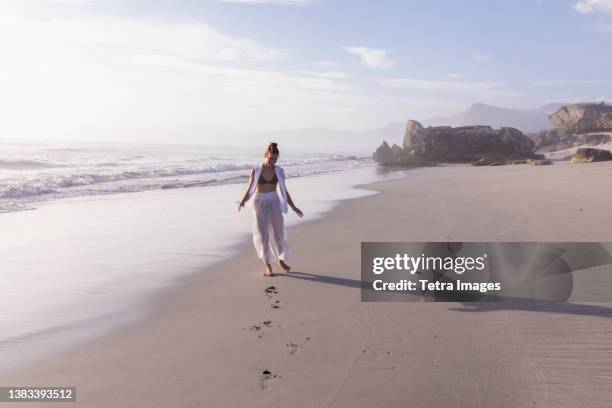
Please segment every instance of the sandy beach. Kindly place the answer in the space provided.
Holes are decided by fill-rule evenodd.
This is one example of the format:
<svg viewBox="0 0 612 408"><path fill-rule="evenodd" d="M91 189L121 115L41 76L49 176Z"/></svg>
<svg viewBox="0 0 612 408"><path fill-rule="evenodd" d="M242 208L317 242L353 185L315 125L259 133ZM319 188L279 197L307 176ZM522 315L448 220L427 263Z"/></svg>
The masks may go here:
<svg viewBox="0 0 612 408"><path fill-rule="evenodd" d="M520 165L493 167L450 166L415 169L403 178L364 186L381 193L344 201L325 216L287 229L293 252L292 273L262 278L263 269L250 242L240 244L238 255L185 278L180 285L156 293L148 316L126 327L28 366L0 372L0 384L7 386L76 386L78 402L52 405L74 407L428 407L612 407L612 303L525 304L521 303L361 303L360 298L360 242L365 241L582 241L612 242L608 186L612 177L612 162L579 165L563 163L547 166Z"/></svg>

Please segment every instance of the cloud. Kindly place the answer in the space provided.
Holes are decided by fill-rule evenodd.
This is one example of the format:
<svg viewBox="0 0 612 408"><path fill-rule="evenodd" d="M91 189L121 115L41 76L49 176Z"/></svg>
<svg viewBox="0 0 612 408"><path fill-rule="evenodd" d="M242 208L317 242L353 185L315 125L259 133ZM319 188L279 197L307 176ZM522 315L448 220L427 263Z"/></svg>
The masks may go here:
<svg viewBox="0 0 612 408"><path fill-rule="evenodd" d="M402 89L410 89L428 92L451 92L470 93L475 94L483 98L489 99L499 97L513 97L522 95L523 93L509 89L506 89L504 84L500 82L478 82L456 81L445 81L427 80L412 78L388 78L377 80L380 84L386 87Z"/></svg>
<svg viewBox="0 0 612 408"><path fill-rule="evenodd" d="M448 73L447 75L448 77L453 79L457 79L462 77L462 75L458 73Z"/></svg>
<svg viewBox="0 0 612 408"><path fill-rule="evenodd" d="M77 19L15 20L0 18L0 36L5 38L9 47L21 44L24 49L30 44L40 45L45 44L51 47L80 47L91 51L111 48L116 55L121 54L131 55L143 53L153 53L170 55L189 60L207 59L229 61L274 61L282 59L287 56L286 52L262 45L252 39L237 37L223 33L205 24L198 22L185 22L165 21L154 19L136 19L120 17L93 17ZM4 42L0 39L0 45Z"/></svg>
<svg viewBox="0 0 612 408"><path fill-rule="evenodd" d="M564 80L547 80L535 81L531 82L532 85L537 86L558 86L579 85L590 85L609 84L610 81L597 80L587 79L566 79Z"/></svg>
<svg viewBox="0 0 612 408"><path fill-rule="evenodd" d="M38 18L0 15L0 48L3 52L0 70L0 111L4 113L0 126L0 134L48 138L126 138L148 140L149 136L167 140L184 131L193 133L198 142L214 140L215 135L196 131L202 126L263 129L317 126L341 126L344 122L359 127L389 119L389 106L367 109L373 103L340 69L310 66L312 71L287 70L275 64L289 54L248 38L238 37L199 22L122 17Z"/></svg>
<svg viewBox="0 0 612 408"><path fill-rule="evenodd" d="M474 60L477 62L484 62L492 60L494 54L490 53L474 51L472 55Z"/></svg>
<svg viewBox="0 0 612 408"><path fill-rule="evenodd" d="M84 5L93 4L99 0L2 0L4 4L0 4L1 5L11 4L15 4L35 7L36 6L44 5L45 3L49 4L53 4L80 5Z"/></svg>
<svg viewBox="0 0 612 408"><path fill-rule="evenodd" d="M58 3L77 4L85 4L92 3L97 0L48 0L46 1Z"/></svg>
<svg viewBox="0 0 612 408"><path fill-rule="evenodd" d="M610 97L604 96L594 97L590 97L578 96L580 97L569 98L569 102L572 103L599 103L603 102L609 104L612 102L612 98Z"/></svg>
<svg viewBox="0 0 612 408"><path fill-rule="evenodd" d="M577 2L574 6L575 10L582 13L589 13L595 11L604 11L612 13L612 0L584 0Z"/></svg>
<svg viewBox="0 0 612 408"><path fill-rule="evenodd" d="M362 61L367 67L377 69L387 69L392 67L396 62L387 56L388 52L387 50L353 46L347 46L343 48L348 52L356 55L360 57Z"/></svg>
<svg viewBox="0 0 612 408"><path fill-rule="evenodd" d="M337 62L325 60L321 60L314 63L316 65L323 67L330 68L334 68L339 66L340 64L337 63Z"/></svg>
<svg viewBox="0 0 612 408"><path fill-rule="evenodd" d="M307 70L300 70L296 72L302 74L303 74L315 77L333 79L347 79L349 75L345 72L339 71L328 71L324 72Z"/></svg>
<svg viewBox="0 0 612 408"><path fill-rule="evenodd" d="M426 91L458 91L462 92L489 91L503 87L503 83L497 82L476 82L454 81L442 81L426 80L411 78L388 78L379 80L380 83L385 86L395 88L416 89Z"/></svg>
<svg viewBox="0 0 612 408"><path fill-rule="evenodd" d="M197 143L215 140L215 134L198 131L202 125L256 130L318 126L364 128L407 117L428 117L449 110L441 101L461 99L438 95L415 95L371 86L367 79L346 75L342 63L301 64L301 70L285 68L285 64L275 64L288 56L289 52L252 39L233 35L198 21L150 18L97 16L87 13L69 18L8 16L0 12L0 47L2 54L0 73L0 112L4 113L0 126L0 134L51 137L147 140L150 134L168 141L185 129L191 130ZM477 94L491 96L512 93L503 84L482 82L475 85ZM374 67L388 67L393 64L383 49ZM475 87L458 85L449 79L451 89L467 91ZM398 95L414 98L409 105L395 99ZM435 88L437 82L420 82L420 87Z"/></svg>
<svg viewBox="0 0 612 408"><path fill-rule="evenodd" d="M256 70L240 68L235 68L191 62L166 55L143 54L134 56L131 61L138 64L142 64L172 69L185 73L193 73L201 75L200 79L204 77L214 78L218 81L227 81L226 85L234 87L256 87L262 91L268 88L298 89L331 92L346 92L354 90L352 86L341 84L335 80L346 79L346 74L339 72L326 72L306 71L286 72L270 70Z"/></svg>
<svg viewBox="0 0 612 408"><path fill-rule="evenodd" d="M293 6L302 7L310 4L312 0L215 0L215 1L227 3L253 4L267 4L272 5Z"/></svg>

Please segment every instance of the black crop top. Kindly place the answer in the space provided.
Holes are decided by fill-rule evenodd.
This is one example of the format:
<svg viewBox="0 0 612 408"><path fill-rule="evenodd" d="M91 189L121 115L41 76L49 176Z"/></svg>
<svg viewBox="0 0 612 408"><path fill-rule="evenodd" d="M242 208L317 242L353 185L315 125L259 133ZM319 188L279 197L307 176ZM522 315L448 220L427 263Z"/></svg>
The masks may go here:
<svg viewBox="0 0 612 408"><path fill-rule="evenodd" d="M258 180L258 184L275 184L279 181L275 173L271 180L268 180L263 177L263 173L262 171Z"/></svg>

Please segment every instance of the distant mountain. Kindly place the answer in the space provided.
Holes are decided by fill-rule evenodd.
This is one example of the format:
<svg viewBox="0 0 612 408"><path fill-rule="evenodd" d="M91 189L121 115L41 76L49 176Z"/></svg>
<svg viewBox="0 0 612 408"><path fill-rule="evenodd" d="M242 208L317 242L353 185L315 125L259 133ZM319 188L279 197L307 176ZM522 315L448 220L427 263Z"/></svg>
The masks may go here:
<svg viewBox="0 0 612 408"><path fill-rule="evenodd" d="M483 104L474 104L464 112L448 117L435 117L422 121L423 126L453 126L488 125L495 128L504 127L511 127L519 129L525 133L551 129L552 125L547 116L566 104L552 103L536 109L514 109L504 108Z"/></svg>
<svg viewBox="0 0 612 408"><path fill-rule="evenodd" d="M566 103L550 103L546 105L545 105L538 109L541 111L543 111L550 115L550 114L554 113L562 107L564 106L568 106L570 104Z"/></svg>
<svg viewBox="0 0 612 408"><path fill-rule="evenodd" d="M220 144L243 146L250 146L254 148L263 147L271 141L278 142L282 152L283 148L295 151L314 152L368 156L385 140L391 145L395 143L402 147L406 121L388 123L385 127L361 131L337 130L322 128L293 129L262 132L234 131L230 132L217 132ZM482 104L474 104L465 112L449 117L434 117L420 122L425 126L452 126L489 125L495 128L504 127L514 127L526 133L542 130L547 130L553 128L547 116L567 104L549 104L536 109L508 109Z"/></svg>

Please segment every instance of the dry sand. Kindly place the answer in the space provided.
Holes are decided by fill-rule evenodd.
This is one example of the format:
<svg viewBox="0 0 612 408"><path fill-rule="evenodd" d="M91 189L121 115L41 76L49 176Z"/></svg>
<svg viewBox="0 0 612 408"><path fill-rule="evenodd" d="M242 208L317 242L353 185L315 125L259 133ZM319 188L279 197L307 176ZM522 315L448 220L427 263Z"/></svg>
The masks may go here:
<svg viewBox="0 0 612 408"><path fill-rule="evenodd" d="M241 255L223 262L158 295L150 316L128 327L28 367L0 374L1 385L76 385L79 403L64 406L103 407L560 407L612 407L612 303L593 305L559 304L545 307L534 304L390 303L360 303L360 241L612 241L610 215L612 163L547 166L451 167L417 169L405 178L368 186L383 193L343 202L326 217L291 228L287 233L295 255L291 262L295 272L270 279L259 276L263 269L250 242L240 246ZM271 284L279 293L264 293Z"/></svg>

